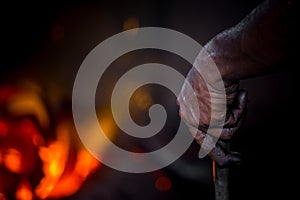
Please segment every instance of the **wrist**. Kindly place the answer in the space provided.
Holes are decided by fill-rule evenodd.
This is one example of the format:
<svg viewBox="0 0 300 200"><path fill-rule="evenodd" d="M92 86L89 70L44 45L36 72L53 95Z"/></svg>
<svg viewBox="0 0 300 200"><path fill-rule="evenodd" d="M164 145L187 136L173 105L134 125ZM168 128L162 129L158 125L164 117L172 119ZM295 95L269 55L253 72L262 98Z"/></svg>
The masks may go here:
<svg viewBox="0 0 300 200"><path fill-rule="evenodd" d="M242 32L241 24L222 32L216 36L205 45L204 48L209 56L214 62L224 82L225 86L229 85L243 79L250 77L256 70L258 63L248 55L242 47L243 43L243 36Z"/></svg>

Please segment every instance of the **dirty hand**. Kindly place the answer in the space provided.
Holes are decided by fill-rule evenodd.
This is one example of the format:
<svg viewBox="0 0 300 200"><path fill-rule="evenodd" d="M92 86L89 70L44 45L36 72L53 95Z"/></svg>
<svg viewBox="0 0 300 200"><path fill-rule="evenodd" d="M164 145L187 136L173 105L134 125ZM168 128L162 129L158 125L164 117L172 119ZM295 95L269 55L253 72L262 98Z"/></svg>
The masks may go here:
<svg viewBox="0 0 300 200"><path fill-rule="evenodd" d="M215 71L211 70L213 63L209 55L203 49L198 56L194 66L189 72L186 78L186 80L178 97L177 102L179 106L179 114L189 129L192 134L203 149L209 151L207 154L221 166L227 165L233 162L238 163L240 162L240 158L238 154L233 152L228 152L222 147L221 143L229 141L239 128L246 112L247 98L247 93L244 89L239 89L239 81L227 81L223 82L221 76L214 75ZM203 144L203 142L206 137L216 137L220 139L213 147L209 143ZM224 83L223 91L213 85L218 81ZM208 128L218 130L220 134L218 135L214 135L215 131L210 131L213 133L207 133ZM226 108L226 115L220 111L222 108ZM211 123L211 120L223 123ZM212 116L212 107L213 109L214 116ZM207 138L209 142L211 139Z"/></svg>

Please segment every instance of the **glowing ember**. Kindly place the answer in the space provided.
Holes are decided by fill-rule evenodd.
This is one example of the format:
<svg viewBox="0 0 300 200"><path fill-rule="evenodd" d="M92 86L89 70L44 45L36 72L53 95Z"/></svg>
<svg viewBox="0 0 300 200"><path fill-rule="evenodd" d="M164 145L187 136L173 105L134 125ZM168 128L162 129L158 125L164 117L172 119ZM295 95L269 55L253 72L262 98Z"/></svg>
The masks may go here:
<svg viewBox="0 0 300 200"><path fill-rule="evenodd" d="M20 173L21 171L21 163L22 155L18 150L11 148L9 149L8 149L4 156L4 164L9 171L16 173Z"/></svg>
<svg viewBox="0 0 300 200"><path fill-rule="evenodd" d="M6 136L8 132L8 127L6 123L0 120L0 136Z"/></svg>
<svg viewBox="0 0 300 200"><path fill-rule="evenodd" d="M44 140L36 126L32 121L28 119L23 119L25 120L22 120L19 126L20 131L25 134L26 134L31 138L32 142L33 143L35 147L40 147L38 146L44 145Z"/></svg>
<svg viewBox="0 0 300 200"><path fill-rule="evenodd" d="M124 31L136 28L140 27L139 26L139 19L134 17L130 17L124 21L123 25L123 29Z"/></svg>
<svg viewBox="0 0 300 200"><path fill-rule="evenodd" d="M17 187L16 191L15 198L19 200L31 200L33 199L33 195L31 186L28 181L24 181L20 183Z"/></svg>
<svg viewBox="0 0 300 200"><path fill-rule="evenodd" d="M72 195L78 191L86 180L88 176L94 172L100 165L99 161L94 158L89 152L84 149L77 135L72 119L68 114L62 113L62 117L59 115L58 119L55 119L54 123L50 123L50 117L42 99L35 90L30 91L8 87L0 89L0 109L6 111L0 117L0 200L5 200L13 196L19 200L44 199L60 199ZM114 134L111 120L104 120L103 127L109 133L108 137L113 138ZM102 144L96 144L101 147L106 148L105 142ZM94 127L89 127L88 131L94 131ZM5 182L3 176L7 180Z"/></svg>
<svg viewBox="0 0 300 200"><path fill-rule="evenodd" d="M55 144L50 145L50 149L44 148L41 148L40 154L45 163L44 166L44 170L45 176L40 183L36 189L35 192L37 196L43 199L47 197L56 198L71 195L75 193L81 187L87 176L95 170L99 166L99 162L95 159L85 150L81 150L77 155L74 169L69 171L65 171L62 175L66 162L59 162L59 157L60 159L64 151L63 146L56 142ZM51 154L50 150L51 148L55 148L55 154Z"/></svg>
<svg viewBox="0 0 300 200"><path fill-rule="evenodd" d="M160 190L161 191L166 191L170 190L172 186L172 182L171 181L168 177L164 176L160 177L156 180L155 185L156 189Z"/></svg>
<svg viewBox="0 0 300 200"><path fill-rule="evenodd" d="M37 196L43 199L47 197L50 193L58 181L64 170L67 158L68 152L68 146L63 146L65 145L61 142L57 141L49 145L49 147L41 147L39 151L39 153L40 157L43 162L43 171L45 175L42 179L39 185L36 187L35 192Z"/></svg>
<svg viewBox="0 0 300 200"><path fill-rule="evenodd" d="M56 198L64 196L68 196L73 194L79 190L88 175L92 173L98 167L100 163L95 159L85 150L81 150L77 156L77 157L74 169L65 173L57 183L51 192L48 197L52 198Z"/></svg>
<svg viewBox="0 0 300 200"><path fill-rule="evenodd" d="M25 91L27 92L21 92L12 96L8 104L7 103L7 108L12 114L20 116L23 115L30 114L36 116L36 117L43 128L47 129L49 125L49 118L46 110L44 104L39 96L35 92L29 91Z"/></svg>
<svg viewBox="0 0 300 200"><path fill-rule="evenodd" d="M0 193L0 200L7 200L4 194Z"/></svg>
<svg viewBox="0 0 300 200"><path fill-rule="evenodd" d="M70 143L72 134L71 128L69 124L64 122L58 125L57 130L57 140L48 145L48 147L40 147L39 154L41 159L43 163L43 168L44 176L37 187L35 188L35 192L36 196L42 199L49 198L59 198L71 195L78 191L82 185L88 175L92 173L98 167L100 163L93 157L84 149L78 150L73 147L74 144ZM70 160L73 154L77 155L75 161ZM78 148L78 143L75 148ZM75 152L70 150L76 150Z"/></svg>
<svg viewBox="0 0 300 200"><path fill-rule="evenodd" d="M76 175L77 175L83 179L84 179L99 166L100 163L85 150L82 150L78 153L77 158L77 159L74 171Z"/></svg>

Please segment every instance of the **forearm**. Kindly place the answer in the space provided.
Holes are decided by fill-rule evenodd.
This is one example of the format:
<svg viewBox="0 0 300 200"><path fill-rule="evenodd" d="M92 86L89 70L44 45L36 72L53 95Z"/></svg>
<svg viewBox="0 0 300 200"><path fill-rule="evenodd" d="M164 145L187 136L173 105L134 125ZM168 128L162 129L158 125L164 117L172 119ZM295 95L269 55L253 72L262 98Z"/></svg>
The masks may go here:
<svg viewBox="0 0 300 200"><path fill-rule="evenodd" d="M279 69L275 67L287 57L289 46L289 34L290 14L289 10L291 6L291 2L282 0L283 1L266 1L253 10L250 14L234 27L224 31L216 36L209 42L205 46L205 48L216 64L226 85L226 81L231 82L235 80L239 80L251 77L266 74Z"/></svg>

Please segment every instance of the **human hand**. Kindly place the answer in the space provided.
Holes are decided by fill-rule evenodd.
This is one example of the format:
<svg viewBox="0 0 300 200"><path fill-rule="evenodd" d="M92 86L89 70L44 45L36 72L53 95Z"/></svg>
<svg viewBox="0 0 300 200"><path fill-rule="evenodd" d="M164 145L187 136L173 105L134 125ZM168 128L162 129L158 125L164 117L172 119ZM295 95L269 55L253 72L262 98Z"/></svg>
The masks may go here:
<svg viewBox="0 0 300 200"><path fill-rule="evenodd" d="M186 78L186 80L178 97L177 101L180 108L179 114L186 124L196 140L207 153L214 160L221 166L227 165L232 162L236 163L240 162L240 158L238 154L233 152L227 152L220 143L229 141L240 127L246 112L247 100L247 93L244 89L239 89L239 81L226 81L220 80L213 70L210 70L212 64L214 64L206 52L200 52L193 68L189 72ZM220 88L214 87L214 82L222 81L224 84L223 93ZM205 138L209 141L213 141L213 137L221 140L214 145L210 142L203 143ZM221 124L216 123L210 124L211 120L222 122ZM216 130L207 134L208 128ZM227 109L226 115L222 111L223 107ZM214 135L214 133L219 133L219 135ZM201 69L206 68L201 71Z"/></svg>

